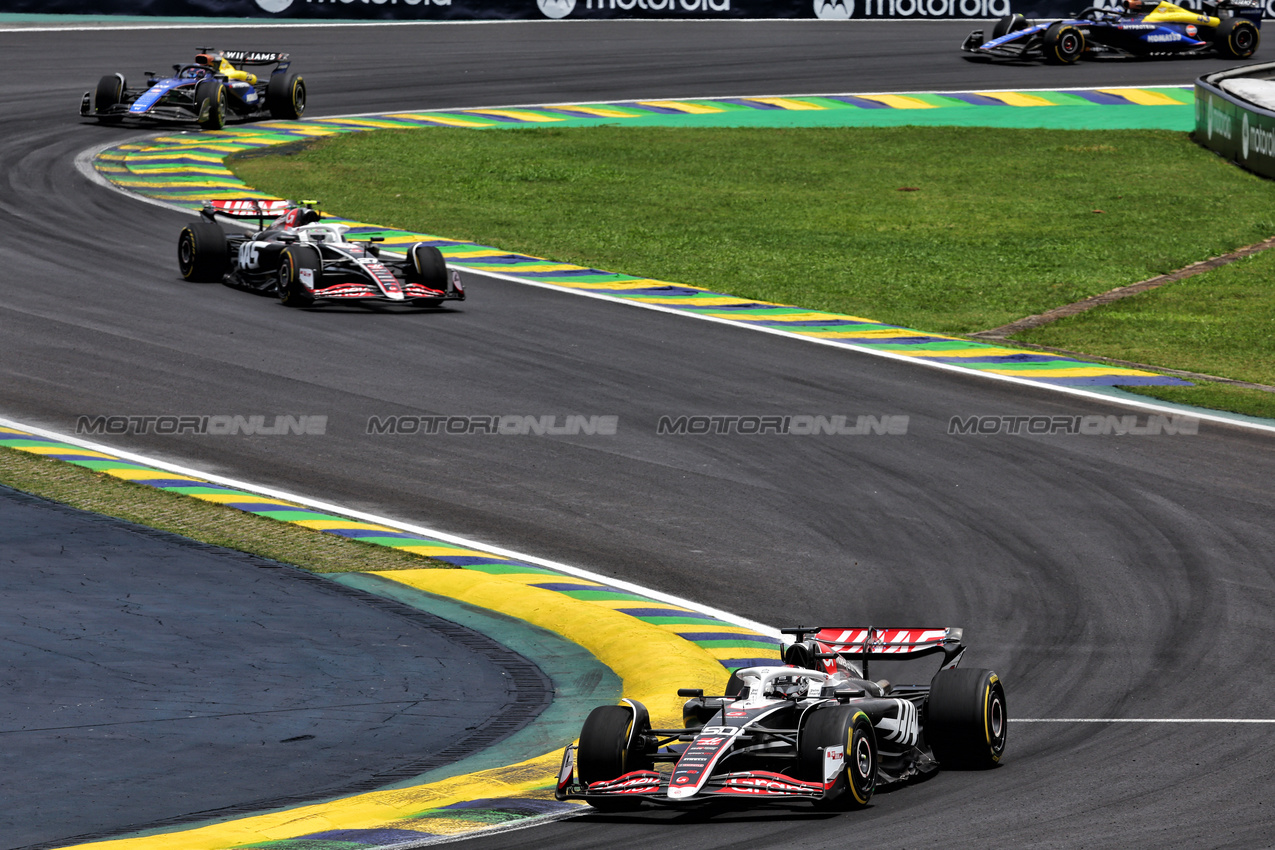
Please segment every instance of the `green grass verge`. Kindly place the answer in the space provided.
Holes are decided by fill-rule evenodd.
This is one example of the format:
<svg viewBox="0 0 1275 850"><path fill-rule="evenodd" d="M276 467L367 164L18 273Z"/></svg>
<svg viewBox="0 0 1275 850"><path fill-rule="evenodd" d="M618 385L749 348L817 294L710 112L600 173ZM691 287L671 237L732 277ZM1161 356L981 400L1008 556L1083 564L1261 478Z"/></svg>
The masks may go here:
<svg viewBox="0 0 1275 850"><path fill-rule="evenodd" d="M249 184L278 196L321 198L327 210L349 218L481 243L561 261L698 286L739 296L855 315L931 331L959 334L982 330L1144 279L1262 240L1275 232L1275 192L1270 182L1236 168L1176 131L1060 131L948 127L772 129L600 128L514 129L498 132L446 129L371 132L328 138L283 155L232 158L229 165ZM1133 357L1123 339L1140 314L1127 311L1124 323L1102 325L1083 341L1060 329L1043 344L1207 373L1227 374L1179 356L1192 342L1177 335L1182 326L1149 321ZM1220 334L1208 340L1218 363L1239 362L1252 351L1246 334ZM1209 389L1204 395L1230 410L1228 390Z"/></svg>
<svg viewBox="0 0 1275 850"><path fill-rule="evenodd" d="M1015 336L1023 341L1114 358L1185 370L1259 384L1275 385L1275 252L1268 251L1191 278L1134 296ZM1275 417L1275 393L1236 388L1221 384L1201 383L1191 388L1141 388L1137 392L1173 402L1229 410L1256 416Z"/></svg>
<svg viewBox="0 0 1275 850"><path fill-rule="evenodd" d="M226 507L118 479L95 471L0 446L0 484L47 499L212 544L276 560L321 573L432 568L453 568L444 562L279 522Z"/></svg>

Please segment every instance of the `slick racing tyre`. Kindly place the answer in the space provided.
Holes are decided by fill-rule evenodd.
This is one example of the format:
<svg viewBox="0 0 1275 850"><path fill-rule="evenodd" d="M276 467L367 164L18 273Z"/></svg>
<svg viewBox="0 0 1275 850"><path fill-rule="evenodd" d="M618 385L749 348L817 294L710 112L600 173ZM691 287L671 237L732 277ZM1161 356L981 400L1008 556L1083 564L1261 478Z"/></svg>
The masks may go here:
<svg viewBox="0 0 1275 850"><path fill-rule="evenodd" d="M1050 64L1075 64L1085 51L1085 41L1083 33L1075 26L1059 22L1050 26L1044 34L1042 48L1046 62Z"/></svg>
<svg viewBox="0 0 1275 850"><path fill-rule="evenodd" d="M924 724L925 737L941 767L951 769L984 769L994 767L1002 757L1006 745L1007 713L1004 689L995 673L988 669L956 669L940 671L932 681Z"/></svg>
<svg viewBox="0 0 1275 850"><path fill-rule="evenodd" d="M417 243L411 247L408 263L405 268L407 279L434 290L445 292L448 286L448 275L445 261L439 249L435 247ZM444 302L441 298L421 298L414 301L418 306L438 307Z"/></svg>
<svg viewBox="0 0 1275 850"><path fill-rule="evenodd" d="M194 282L220 282L229 268L229 254L228 243L224 232L218 224L206 221L198 221L184 227L179 237L178 253L179 269L183 279Z"/></svg>
<svg viewBox="0 0 1275 850"><path fill-rule="evenodd" d="M219 80L211 79L206 79L197 84L194 95L195 102L199 117L199 123L202 129L211 131L220 130L225 126L226 118L226 101L225 88Z"/></svg>
<svg viewBox="0 0 1275 850"><path fill-rule="evenodd" d="M988 40L994 40L1013 32L1027 28L1030 24L1020 12L1014 14L1005 16L999 19L993 28L991 36Z"/></svg>
<svg viewBox="0 0 1275 850"><path fill-rule="evenodd" d="M646 731L650 728L649 719L643 711L641 717L629 706L612 705L596 707L588 716L581 732L577 754L577 769L580 780L585 784L614 779L632 771L652 769L653 763L644 751ZM641 799L588 799L590 806L605 811L620 811L633 810L641 806ZM635 721L641 728L633 729Z"/></svg>
<svg viewBox="0 0 1275 850"><path fill-rule="evenodd" d="M282 252L277 277L277 292L282 303L290 307L308 307L314 304L312 289L314 285L318 284L322 273L322 260L315 248L308 246L289 245ZM305 285L308 277L310 281L310 286Z"/></svg>
<svg viewBox="0 0 1275 850"><path fill-rule="evenodd" d="M120 74L110 74L102 77L97 86L94 99L94 110L101 123L112 124L120 122L123 116L119 115L106 115L102 114L123 101L126 84L125 78Z"/></svg>
<svg viewBox="0 0 1275 850"><path fill-rule="evenodd" d="M878 753L875 731L867 715L855 706L837 706L815 709L799 733L798 750L798 775L807 781L827 782L829 770L839 768L833 785L826 792L825 799L816 803L816 807L837 810L848 810L867 806L877 783ZM841 759L829 758L828 751L836 747L842 747Z"/></svg>
<svg viewBox="0 0 1275 850"><path fill-rule="evenodd" d="M1257 49L1260 41L1260 35L1257 27L1247 19L1231 17L1225 19L1218 28L1214 40L1214 47L1219 53L1230 58L1243 59L1251 57Z"/></svg>
<svg viewBox="0 0 1275 850"><path fill-rule="evenodd" d="M306 104L306 87L303 77L296 74L278 73L272 75L268 84L266 100L272 119L295 120L302 117Z"/></svg>

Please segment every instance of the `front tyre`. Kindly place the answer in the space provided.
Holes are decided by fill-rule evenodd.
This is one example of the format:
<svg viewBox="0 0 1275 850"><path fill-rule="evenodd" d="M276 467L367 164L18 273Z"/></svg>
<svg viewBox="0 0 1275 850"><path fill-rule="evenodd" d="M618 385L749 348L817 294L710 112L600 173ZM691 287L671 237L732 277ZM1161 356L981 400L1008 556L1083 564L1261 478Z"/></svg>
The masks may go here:
<svg viewBox="0 0 1275 850"><path fill-rule="evenodd" d="M1057 22L1048 28L1043 37L1042 49L1046 63L1063 65L1076 63L1085 51L1085 38L1080 29L1073 25Z"/></svg>
<svg viewBox="0 0 1275 850"><path fill-rule="evenodd" d="M593 783L615 779L629 772L652 769L653 764L645 752L645 734L649 727L649 720L645 717L638 719L637 714L631 707L613 705L596 707L588 716L581 732L577 754L577 769L580 780L587 785ZM605 811L631 811L640 807L641 799L616 798L588 799L590 806ZM645 727L634 729L635 722Z"/></svg>
<svg viewBox="0 0 1275 850"><path fill-rule="evenodd" d="M320 280L322 272L322 261L314 247L290 245L282 251L277 277L277 292L282 303L289 307L308 307L314 305L313 288Z"/></svg>
<svg viewBox="0 0 1275 850"><path fill-rule="evenodd" d="M206 79L197 84L194 95L195 104L198 110L198 123L202 129L210 131L222 130L226 122L226 99L225 88L219 80L213 79Z"/></svg>
<svg viewBox="0 0 1275 850"><path fill-rule="evenodd" d="M109 115L103 114L123 102L126 85L126 80L121 73L102 76L97 86L94 98L94 111L100 123L115 124L122 120L123 115Z"/></svg>
<svg viewBox="0 0 1275 850"><path fill-rule="evenodd" d="M267 88L267 104L272 118L283 120L296 120L302 117L306 104L306 86L302 76L295 74L280 73L272 75Z"/></svg>
<svg viewBox="0 0 1275 850"><path fill-rule="evenodd" d="M847 810L865 807L872 797L877 779L878 755L875 731L868 716L861 710L852 706L834 706L818 709L812 713L799 734L798 751L798 775L805 780L821 782L825 785L825 798L816 803L816 807L833 810ZM839 759L835 748L841 748Z"/></svg>
<svg viewBox="0 0 1275 850"><path fill-rule="evenodd" d="M1243 18L1231 17L1224 20L1218 29L1214 41L1214 47L1221 55L1242 60L1251 57L1256 51L1260 42L1260 35L1257 27L1250 21Z"/></svg>
<svg viewBox="0 0 1275 850"><path fill-rule="evenodd" d="M437 247L416 243L410 250L405 272L407 279L439 292L445 292L448 287L448 275L445 259ZM442 306L443 298L422 298L414 301L418 306L431 307Z"/></svg>
<svg viewBox="0 0 1275 850"><path fill-rule="evenodd" d="M179 237L178 252L179 270L184 279L194 282L217 282L222 280L229 267L229 255L228 244L224 231L217 223L205 221L198 221L184 227Z"/></svg>
<svg viewBox="0 0 1275 850"><path fill-rule="evenodd" d="M941 767L951 769L988 769L999 763L1005 749L1008 717L1004 689L996 674L989 669L956 669L940 671L933 679L927 705L924 729L926 739Z"/></svg>

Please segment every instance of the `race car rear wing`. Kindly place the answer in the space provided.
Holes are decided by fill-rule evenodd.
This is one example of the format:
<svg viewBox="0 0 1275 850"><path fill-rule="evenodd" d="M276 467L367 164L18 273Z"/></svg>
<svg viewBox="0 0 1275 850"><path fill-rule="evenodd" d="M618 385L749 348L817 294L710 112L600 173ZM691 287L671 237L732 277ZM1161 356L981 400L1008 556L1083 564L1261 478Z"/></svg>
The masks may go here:
<svg viewBox="0 0 1275 850"><path fill-rule="evenodd" d="M917 658L942 653L942 669L956 667L965 649L963 642L963 629L953 627L931 628L825 627L819 625L781 629L781 633L794 635L797 642L810 638L829 649L831 654L862 662L864 677L868 677L869 660L873 658L900 660Z"/></svg>
<svg viewBox="0 0 1275 850"><path fill-rule="evenodd" d="M304 200L300 202L278 199L239 198L241 199L222 199L206 201L200 211L202 216L209 220L214 220L218 215L234 219L257 219L261 230L264 229L267 220L273 220L294 208L305 207L312 209L318 205L318 201Z"/></svg>
<svg viewBox="0 0 1275 850"><path fill-rule="evenodd" d="M226 50L222 52L226 59L237 65L267 65L285 62L291 58L289 53L276 53L253 51L242 51Z"/></svg>

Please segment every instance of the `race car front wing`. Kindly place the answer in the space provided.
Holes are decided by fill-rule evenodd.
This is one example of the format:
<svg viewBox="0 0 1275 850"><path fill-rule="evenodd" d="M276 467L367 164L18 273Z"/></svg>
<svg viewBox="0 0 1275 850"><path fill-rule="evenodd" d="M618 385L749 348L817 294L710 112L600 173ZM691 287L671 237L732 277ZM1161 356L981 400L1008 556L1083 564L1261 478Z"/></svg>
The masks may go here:
<svg viewBox="0 0 1275 850"><path fill-rule="evenodd" d="M583 801L613 799L637 799L659 805L676 805L701 802L711 798L747 798L756 802L787 803L798 801L816 802L824 799L836 780L825 783L802 780L774 772L761 770L734 771L710 776L693 796L675 797L669 795L672 774L652 770L636 770L610 780L586 783L576 777L574 768L575 746L569 746L564 752L554 797L561 801L575 799Z"/></svg>

